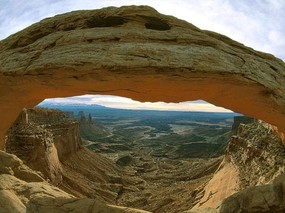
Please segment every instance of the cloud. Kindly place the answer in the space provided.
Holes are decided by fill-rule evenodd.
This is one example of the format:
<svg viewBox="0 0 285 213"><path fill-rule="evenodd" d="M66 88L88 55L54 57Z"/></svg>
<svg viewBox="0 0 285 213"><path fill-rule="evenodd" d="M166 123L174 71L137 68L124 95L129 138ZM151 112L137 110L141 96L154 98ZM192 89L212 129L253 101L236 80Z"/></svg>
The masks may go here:
<svg viewBox="0 0 285 213"><path fill-rule="evenodd" d="M77 96L66 98L60 98L48 99L44 100L41 104L48 103L58 104L62 105L69 104L88 104L86 105L96 104L104 106L113 108L130 109L153 110L162 110L185 111L193 111L216 112L233 112L224 108L213 105L201 100L185 102L176 103L154 102L141 102L133 100L128 98L116 96L108 95L84 95L82 96Z"/></svg>
<svg viewBox="0 0 285 213"><path fill-rule="evenodd" d="M205 0L201 1L193 0L155 0L106 0L102 1L86 0L39 0L0 0L0 40L11 34L16 32L46 17L74 10L87 9L96 9L108 6L137 5L149 5L155 8L160 12L178 17L192 23L200 28L215 31L228 36L246 45L262 51L269 52L285 60L285 45L283 41L285 36L285 1L275 0L250 0L252 1L244 0L235 1L225 0Z"/></svg>

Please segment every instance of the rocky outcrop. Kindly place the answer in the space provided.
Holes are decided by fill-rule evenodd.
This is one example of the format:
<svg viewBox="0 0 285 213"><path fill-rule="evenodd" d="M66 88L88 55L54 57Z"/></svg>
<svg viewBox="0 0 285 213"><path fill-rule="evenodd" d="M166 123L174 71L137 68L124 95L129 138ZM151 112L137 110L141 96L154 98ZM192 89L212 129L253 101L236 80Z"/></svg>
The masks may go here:
<svg viewBox="0 0 285 213"><path fill-rule="evenodd" d="M1 151L0 154L1 169L0 174L0 212L10 212L21 213L26 212L26 207L30 199L54 197L70 198L74 197L48 184L39 174L35 172L25 165L23 163L20 159L15 156Z"/></svg>
<svg viewBox="0 0 285 213"><path fill-rule="evenodd" d="M193 160L188 162L181 156L182 160L174 160L163 158L151 157L148 150L141 153L131 149L128 153L117 149L113 149L117 156L111 160L84 147L80 146L76 151L70 148L81 141L76 140L79 129L75 131L70 131L73 127L74 122L69 115L66 118L64 113L56 110L37 108L33 109L26 109L21 113L16 121L9 131L6 142L7 146L7 150L13 151L19 155L28 164L41 171L43 177L51 179L50 168L55 168L55 161L59 172L56 181L52 181L52 183L68 193L81 198L85 197L103 200L109 204L119 205L143 209L155 212L175 212L187 209L192 206L195 199L195 188L205 183L211 178L211 174L215 171L221 162L221 158L217 159L209 159ZM85 129L85 136L98 134L104 130L99 127L95 128L97 124L92 124L92 118L85 119L82 112L79 120L81 128ZM55 159L51 160L51 147L57 152L57 147L63 147L70 152L60 157L56 154ZM42 203L35 203L36 209L42 209ZM50 211L61 206L61 202L55 206L51 206ZM48 206L51 201L44 200ZM121 138L122 143L125 143L124 138ZM180 190L179 194L175 193Z"/></svg>
<svg viewBox="0 0 285 213"><path fill-rule="evenodd" d="M59 184L62 180L62 170L60 162L65 160L69 155L76 152L80 148L81 140L79 132L78 123L66 118L64 113L59 111L40 108L35 108L33 109L24 109L20 114L18 118L14 123L12 127L10 128L6 138L6 151L16 155L20 158L33 169L42 172L44 176L49 178L53 184Z"/></svg>
<svg viewBox="0 0 285 213"><path fill-rule="evenodd" d="M7 213L48 213L53 212L57 213L66 212L84 212L97 213L101 212L124 213L147 213L147 211L133 209L124 207L108 205L104 203L104 201L100 199L77 198L47 183L39 174L28 167L18 158L14 155L1 151L0 152L0 212Z"/></svg>
<svg viewBox="0 0 285 213"><path fill-rule="evenodd" d="M285 184L283 175L283 181L281 182L259 186L251 187L241 191L223 200L218 210L219 213L234 213L238 212L251 213L272 213L270 212L278 213L282 213L285 211L284 192L285 194L284 188Z"/></svg>
<svg viewBox="0 0 285 213"><path fill-rule="evenodd" d="M242 124L239 126L237 136L233 136L229 144L225 154L226 159L231 162L239 168L239 173L240 185L241 189L243 189L252 186L261 185L271 183L278 176L285 172L285 157L284 159L285 148L279 135L277 134L272 126L264 122L260 121L257 121L248 125Z"/></svg>
<svg viewBox="0 0 285 213"><path fill-rule="evenodd" d="M122 176L117 167L109 160L91 151L80 147L60 160L57 156L57 161L60 168L61 181L57 183L61 189L66 190L64 195L56 188L44 181L45 175L35 172L23 164L23 162L13 155L0 152L0 189L9 190L0 192L0 208L12 212L63 212L68 210L79 211L90 209L91 212L97 212L102 210L112 212L140 212L135 209L106 205L105 200L109 203L115 203L121 198L124 191L130 191L141 194L142 179L131 177L133 174L129 173L130 177ZM240 124L236 136L232 137L225 154L223 161L213 177L203 189L199 188L188 194L188 200L192 203L195 196L198 203L192 210L185 212L224 213L241 211L246 212L284 212L285 204L283 200L285 189L284 175L285 165L284 155L285 149L280 136L274 127L264 122L258 120L249 124ZM65 120L64 114L58 111L42 109L24 110L10 131L6 142L10 147L14 147L18 154L27 159L30 152L26 149L33 147L45 147L47 151L41 152L39 148L34 149L42 154L49 156L47 150L52 146L53 132L60 132L52 125L56 119L57 124L64 121L68 124L69 120ZM126 155L117 162L121 167L135 160ZM161 205L166 205L174 200L169 198L157 203ZM25 155L12 143L18 143L21 141L22 150ZM42 161L39 157L38 164L45 162L45 166L49 167L49 161ZM81 198L76 198L66 192L81 197L87 196L95 199ZM45 118L43 114L48 112L51 117ZM15 134L13 141L8 139ZM62 136L68 134L61 131ZM77 143L77 139L70 142ZM29 189L25 189L27 182ZM145 202L139 198L138 202ZM29 182L38 182L33 185ZM36 120L39 125L34 125ZM52 194L48 198L47 194ZM125 204L128 200L123 200ZM126 198L130 199L127 194ZM12 132L17 130L20 132ZM148 203L146 199L145 205Z"/></svg>
<svg viewBox="0 0 285 213"><path fill-rule="evenodd" d="M198 209L211 208L217 209L217 212L225 213L234 212L284 212L285 207L284 198L284 185L285 159L284 157L285 149L281 136L276 132L274 127L262 121L257 120L249 124L240 124L236 136L232 137L225 154L224 160L209 183L205 186L204 191L200 194L201 198L198 203L190 212L198 212Z"/></svg>
<svg viewBox="0 0 285 213"><path fill-rule="evenodd" d="M217 33L201 30L191 24L173 17L160 14L152 8L145 6L129 6L120 8L112 7L89 11L77 11L60 15L43 20L5 39L0 42L0 109L1 113L0 138L4 138L5 133L23 107L32 107L46 98L55 97L71 96L83 94L107 94L124 96L143 101L156 101L177 102L189 100L202 99L214 104L228 108L246 115L264 120L277 126L280 130L284 132L285 110L285 66L283 62L271 55L256 51Z"/></svg>
<svg viewBox="0 0 285 213"><path fill-rule="evenodd" d="M59 197L55 198L33 199L29 202L27 209L27 213L48 213L55 212L53 213L76 212L84 213L86 212L91 213L99 213L103 212L110 213L149 213L151 212L126 207L107 205L99 199L90 199L86 198L82 199L74 198L64 198Z"/></svg>
<svg viewBox="0 0 285 213"><path fill-rule="evenodd" d="M250 187L234 194L223 200L219 204L216 208L211 208L195 209L184 212L191 213L235 213L239 212L248 213L284 213L285 209L284 195L285 191L285 183L284 174L277 178L272 184L266 184L266 185Z"/></svg>
<svg viewBox="0 0 285 213"><path fill-rule="evenodd" d="M83 140L92 141L96 141L98 137L99 139L100 137L102 138L107 137L110 133L108 129L101 124L97 122L95 125L94 122L93 122L91 114L88 114L88 116L85 116L84 112L82 111L78 113L77 118L79 125L80 134ZM99 151L98 149L97 151Z"/></svg>
<svg viewBox="0 0 285 213"><path fill-rule="evenodd" d="M40 171L43 177L52 183L65 191L78 197L99 198L110 204L116 204L118 199L121 195L123 190L133 187L133 190L139 190L135 184L143 180L125 175L111 160L93 152L82 146L78 123L61 111L44 108L33 108L31 109L24 109L19 116L10 129L6 138L6 150L18 156L29 166L36 171ZM80 121L83 126L92 127L89 120Z"/></svg>
<svg viewBox="0 0 285 213"><path fill-rule="evenodd" d="M241 123L242 124L247 124L252 123L256 120L255 119L250 117L244 116L235 116L233 119L232 130L234 134L237 134L238 129Z"/></svg>
<svg viewBox="0 0 285 213"><path fill-rule="evenodd" d="M197 201L198 200L197 204L193 207L194 210L201 209L209 208L213 208L217 207L220 202L224 199L237 192L240 190L238 177L239 175L239 170L234 164L227 162L224 160L216 172L213 177L200 192L196 197Z"/></svg>
<svg viewBox="0 0 285 213"><path fill-rule="evenodd" d="M62 189L78 197L99 198L110 204L116 204L117 200L125 189L132 187L136 190L138 190L136 184L129 181L135 178L124 176L123 171L117 168L115 164L111 160L104 157L91 151L86 148L83 148L75 153L70 155L66 160L62 162L63 175L63 180L59 186Z"/></svg>

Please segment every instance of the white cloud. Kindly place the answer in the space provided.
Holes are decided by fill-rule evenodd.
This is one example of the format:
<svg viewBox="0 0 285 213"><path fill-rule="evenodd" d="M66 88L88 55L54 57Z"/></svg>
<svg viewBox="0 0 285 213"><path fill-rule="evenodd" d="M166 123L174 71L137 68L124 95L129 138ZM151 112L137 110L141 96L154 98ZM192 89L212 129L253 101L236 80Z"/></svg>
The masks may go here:
<svg viewBox="0 0 285 213"><path fill-rule="evenodd" d="M96 104L108 107L126 109L161 110L187 111L194 111L217 112L232 112L224 108L213 105L201 100L185 102L176 103L154 102L141 102L133 100L128 98L116 96L108 95L84 95L82 96L77 96L66 98L45 99L43 103L49 103L65 105L66 104L88 104L86 105Z"/></svg>
<svg viewBox="0 0 285 213"><path fill-rule="evenodd" d="M285 60L285 45L283 41L285 36L285 1L275 0L241 0L237 1L223 0L205 0L201 1L193 0L155 0L106 0L102 1L86 0L39 0L0 0L0 40L13 33L24 28L31 24L49 16L74 10L85 9L96 9L108 6L137 5L149 5L155 8L162 13L173 15L179 18L186 20L202 29L206 29L218 32L226 35L258 50L269 52ZM277 36L272 35L273 31Z"/></svg>

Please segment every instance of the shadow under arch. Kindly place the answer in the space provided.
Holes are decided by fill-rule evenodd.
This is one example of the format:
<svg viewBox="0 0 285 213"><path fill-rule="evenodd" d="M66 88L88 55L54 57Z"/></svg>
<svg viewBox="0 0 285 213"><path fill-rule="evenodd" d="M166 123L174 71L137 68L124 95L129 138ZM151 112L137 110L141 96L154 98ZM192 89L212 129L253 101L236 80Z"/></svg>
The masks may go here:
<svg viewBox="0 0 285 213"><path fill-rule="evenodd" d="M145 102L150 101L179 102L200 99L252 117L258 118L277 126L281 131L285 132L285 64L274 56L256 51L217 33L201 30L190 24L172 17L159 14L152 8L141 6L131 6L118 8L105 8L100 10L71 12L41 21L15 34L0 42L0 109L1 113L0 138L4 138L6 131L22 109L35 106L46 98L71 96L87 94L105 94L122 96ZM97 20L96 17L113 17L108 19L108 24L93 24L96 20L105 23L101 18ZM121 20L115 26L111 20ZM3 139L0 144L2 149L4 144ZM90 26L90 16L93 20ZM161 23L166 27L160 28Z"/></svg>

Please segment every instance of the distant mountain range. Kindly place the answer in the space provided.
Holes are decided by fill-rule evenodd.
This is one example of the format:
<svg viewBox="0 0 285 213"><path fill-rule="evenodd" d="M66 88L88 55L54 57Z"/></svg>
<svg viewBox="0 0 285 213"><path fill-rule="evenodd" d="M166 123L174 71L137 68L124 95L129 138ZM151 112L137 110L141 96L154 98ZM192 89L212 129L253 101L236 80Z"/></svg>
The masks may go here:
<svg viewBox="0 0 285 213"><path fill-rule="evenodd" d="M37 106L47 108L58 109L67 112L73 112L75 116L82 110L86 115L90 113L94 116L125 117L179 117L184 118L189 117L193 118L194 117L202 117L206 118L227 117L231 118L235 116L241 115L237 113L219 112L213 112L181 111L172 111L150 110L146 110L138 109L140 110L128 109L122 109L106 107L101 105L95 104L89 105L85 104L57 103L42 103Z"/></svg>
<svg viewBox="0 0 285 213"><path fill-rule="evenodd" d="M110 107L101 106L103 105L93 104L80 104L72 103L74 104L68 103L64 103L48 102L43 102L38 105L39 107L52 108L67 108L65 107L72 108L88 108L99 109L97 108L104 109L108 108ZM111 107L110 109L112 109Z"/></svg>

